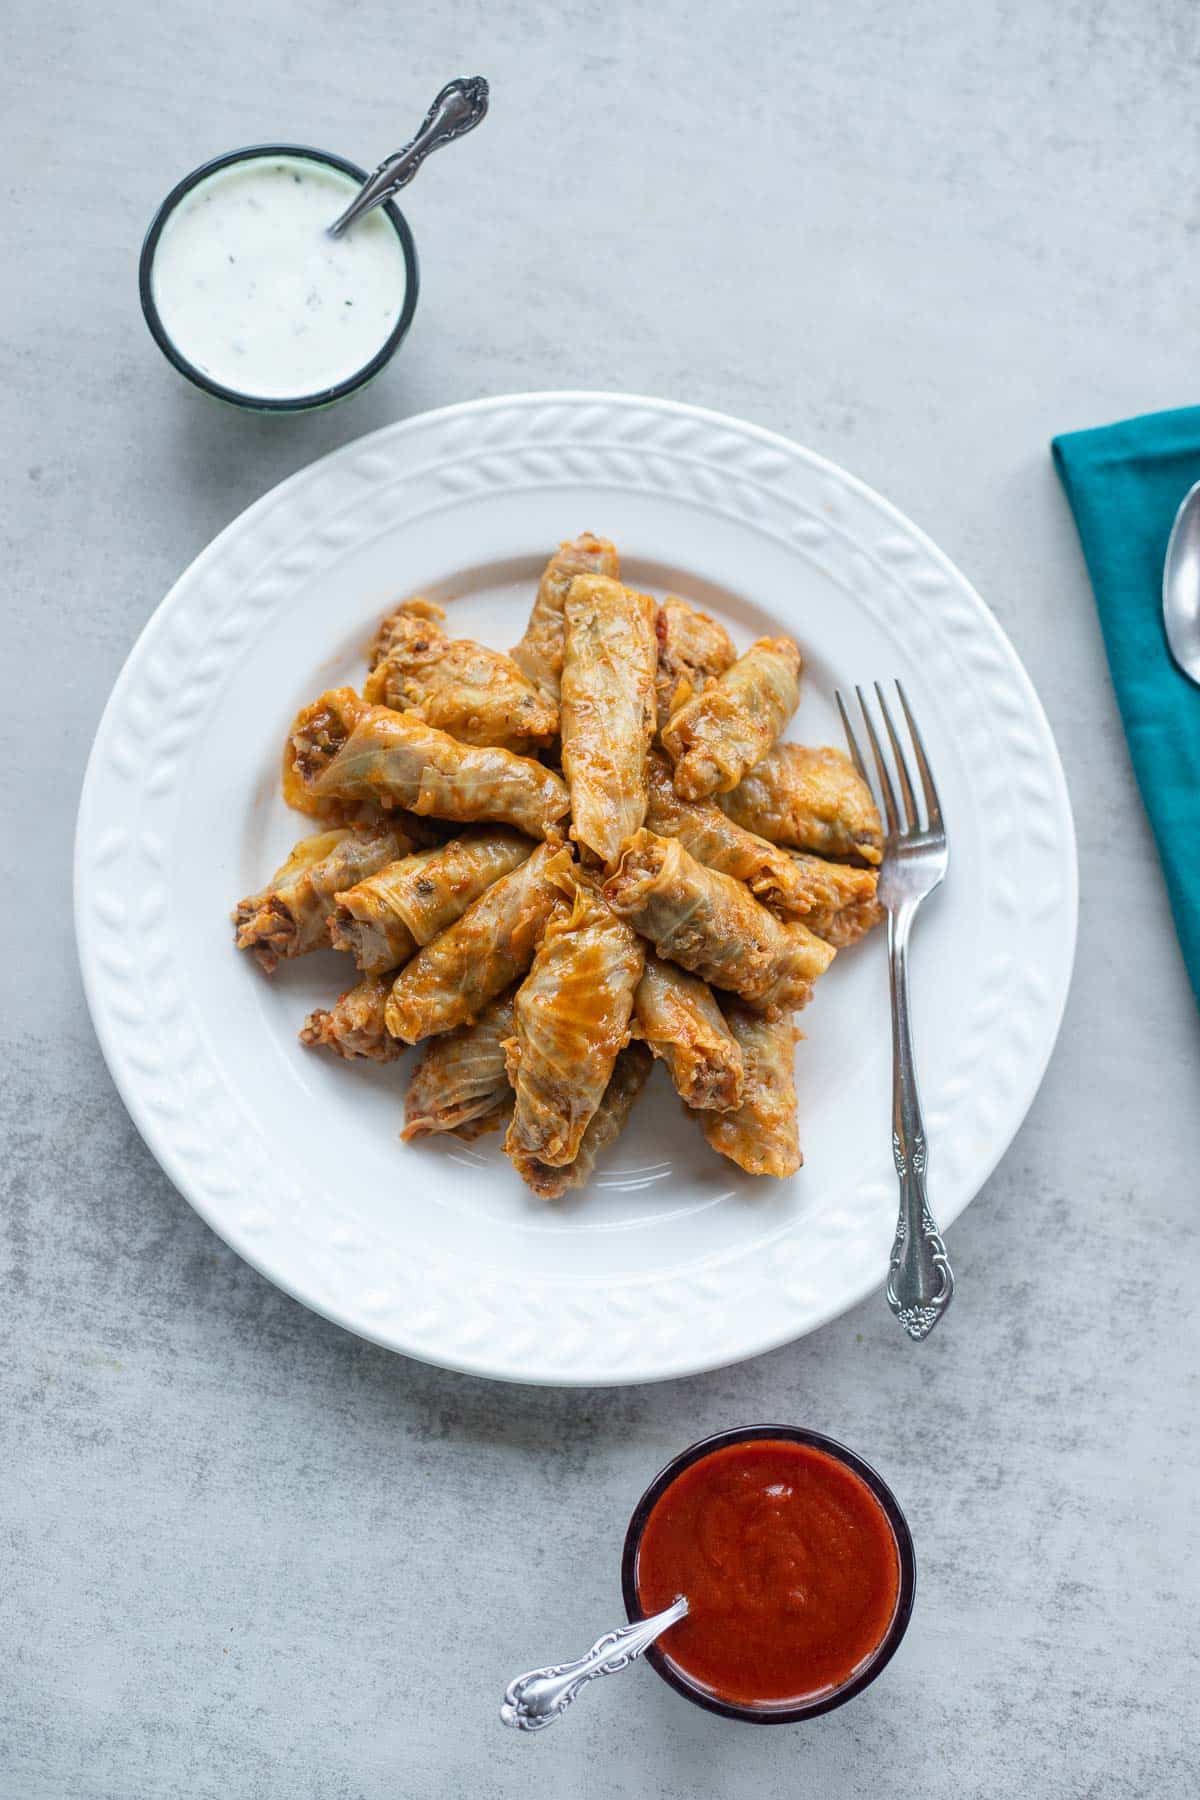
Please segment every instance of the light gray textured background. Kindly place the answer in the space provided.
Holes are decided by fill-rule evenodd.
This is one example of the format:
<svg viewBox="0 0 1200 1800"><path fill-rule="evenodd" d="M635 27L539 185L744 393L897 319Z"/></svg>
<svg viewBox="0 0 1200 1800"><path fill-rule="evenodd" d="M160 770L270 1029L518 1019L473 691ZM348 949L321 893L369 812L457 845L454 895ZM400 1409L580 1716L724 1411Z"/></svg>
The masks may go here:
<svg viewBox="0 0 1200 1800"><path fill-rule="evenodd" d="M1184 1796L1196 1793L1197 1340L1200 1033L1126 757L1078 548L1046 454L1051 433L1196 398L1200 25L1191 0L731 1L387 5L381 0L259 0L256 5L8 0L0 81L5 253L0 298L6 895L12 909L4 983L0 1779L2 1800L558 1800L639 1796ZM1084 886L1077 976L1059 1049L1024 1131L950 1239L962 1286L950 1323L915 1352L875 1301L804 1343L710 1377L640 1390L563 1394L481 1384L392 1357L307 1314L232 1257L157 1172L109 1084L80 995L69 908L71 831L84 758L108 689L138 629L179 570L243 505L324 450L399 416L474 395L572 385L655 392L740 413L827 453L887 493L959 561L995 609L1031 670L1059 738L1076 807ZM699 1432L761 1417L808 1421L858 1445L889 1475L909 1511L922 1559L917 1614L901 1655L867 1697L806 1729L739 1729L694 1711L642 1669L591 1693L567 1724L537 1741L502 1733L494 1709L510 1672L583 1643L618 1611L616 1553L628 1508L654 1467ZM157 199L192 164L235 143L294 136L370 161L394 145L447 74L479 68L495 85L487 133L431 166L409 199L424 266L423 303L403 358L365 397L309 421L254 421L207 403L158 359L136 307L135 251Z"/></svg>

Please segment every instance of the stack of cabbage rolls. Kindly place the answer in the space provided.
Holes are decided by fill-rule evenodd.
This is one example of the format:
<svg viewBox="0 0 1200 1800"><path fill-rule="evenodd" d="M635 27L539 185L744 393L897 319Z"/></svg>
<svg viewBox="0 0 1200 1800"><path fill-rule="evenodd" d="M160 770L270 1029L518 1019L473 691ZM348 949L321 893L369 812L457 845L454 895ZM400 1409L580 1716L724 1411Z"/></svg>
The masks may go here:
<svg viewBox="0 0 1200 1800"><path fill-rule="evenodd" d="M443 608L416 597L387 615L373 639L363 688L331 688L302 710L289 731L283 755L283 795L312 825L268 883L234 910L236 941L270 975L281 962L329 947L352 960L355 979L304 1023L300 1041L346 1058L391 1062L420 1046L407 1091L402 1138L504 1130L503 1149L530 1191L550 1201L585 1185L626 1122L657 1059L710 1148L748 1173L787 1177L801 1166L793 1020L834 958L875 926L882 829L868 788L842 752L783 740L799 700L803 657L792 639L762 637L739 655L725 628L677 596L658 601L623 582L615 546L588 533L562 544L542 573L522 640L508 653L451 634Z"/></svg>

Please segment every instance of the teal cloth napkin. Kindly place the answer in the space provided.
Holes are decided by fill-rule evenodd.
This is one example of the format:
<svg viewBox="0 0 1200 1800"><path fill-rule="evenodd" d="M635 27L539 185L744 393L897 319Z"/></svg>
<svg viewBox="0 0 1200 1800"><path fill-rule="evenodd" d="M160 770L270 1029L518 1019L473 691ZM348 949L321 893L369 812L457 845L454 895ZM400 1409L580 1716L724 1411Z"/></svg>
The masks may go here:
<svg viewBox="0 0 1200 1800"><path fill-rule="evenodd" d="M1097 603L1111 673L1138 783L1157 843L1184 958L1196 997L1200 1003L1200 689L1178 670L1167 649L1161 614L1162 568L1170 531L1179 502L1200 476L1200 407L1151 414L1105 427L1059 436L1052 445L1056 467L1073 511Z"/></svg>

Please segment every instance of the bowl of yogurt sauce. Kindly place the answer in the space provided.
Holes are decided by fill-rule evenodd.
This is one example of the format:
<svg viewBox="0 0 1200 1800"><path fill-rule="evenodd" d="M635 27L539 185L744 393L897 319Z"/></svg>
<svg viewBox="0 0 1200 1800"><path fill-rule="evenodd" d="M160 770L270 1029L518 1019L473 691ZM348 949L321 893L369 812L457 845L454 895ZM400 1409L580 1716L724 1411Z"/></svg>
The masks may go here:
<svg viewBox="0 0 1200 1800"><path fill-rule="evenodd" d="M364 182L367 172L339 155L282 143L235 150L201 165L179 182L159 207L145 239L138 268L141 303L148 327L167 359L193 384L227 402L263 412L295 412L328 405L363 387L387 364L409 330L418 299L419 279L415 245L407 221L391 200L377 207L335 238L327 231Z"/></svg>

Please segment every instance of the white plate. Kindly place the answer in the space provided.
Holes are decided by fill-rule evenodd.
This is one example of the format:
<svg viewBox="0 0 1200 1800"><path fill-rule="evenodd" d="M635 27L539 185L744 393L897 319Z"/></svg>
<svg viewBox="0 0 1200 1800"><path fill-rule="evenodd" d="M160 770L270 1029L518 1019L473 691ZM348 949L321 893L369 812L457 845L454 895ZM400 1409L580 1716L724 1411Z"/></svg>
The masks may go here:
<svg viewBox="0 0 1200 1800"><path fill-rule="evenodd" d="M586 528L613 537L633 583L689 596L724 620L742 647L762 631L794 633L807 659L796 737L838 743L833 686L902 675L937 771L951 842L951 875L922 915L913 956L917 1046L929 1130L931 1200L944 1227L960 1214L1010 1143L1040 1082L1061 1019L1073 954L1078 889L1072 823L1060 762L1043 712L1011 645L963 576L900 513L838 468L781 438L717 414L630 396L549 394L481 401L410 420L346 447L276 488L222 532L168 593L130 655L101 722L84 785L76 845L76 915L82 967L95 1026L123 1100L163 1168L213 1229L275 1283L347 1328L415 1357L493 1377L559 1384L630 1383L694 1372L748 1356L812 1330L883 1284L897 1203L890 1148L888 1008L882 934L839 958L805 1014L797 1061L805 1168L785 1183L745 1178L706 1148L657 1069L626 1133L588 1191L549 1207L528 1195L491 1139L402 1147L397 1138L408 1066L350 1066L300 1048L295 1034L307 1011L347 985L345 959L321 953L266 978L231 946L229 907L266 877L306 826L277 797L280 748L294 711L328 684L360 678L362 646L380 612L417 590L450 602L452 628L504 648L520 635L538 569L557 540Z"/></svg>

